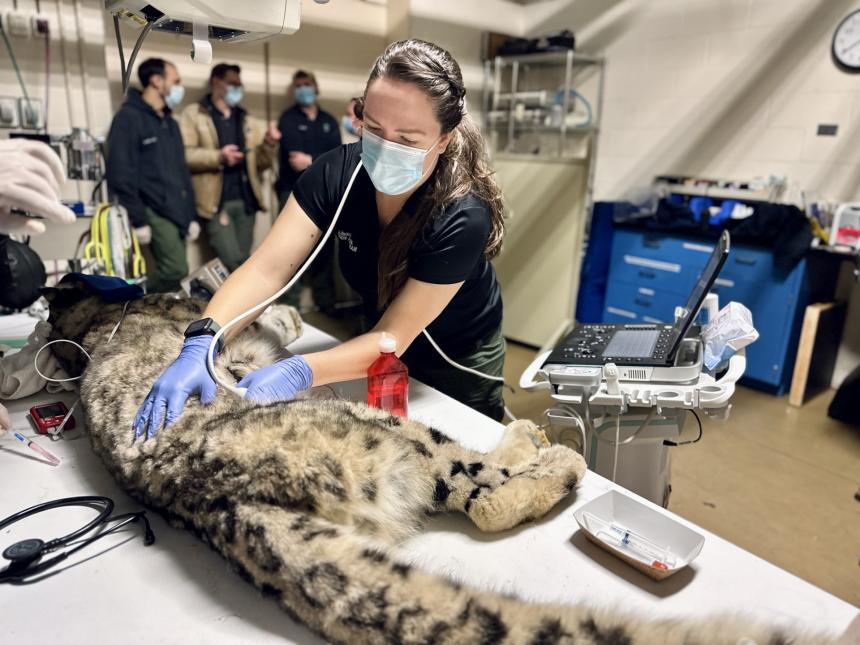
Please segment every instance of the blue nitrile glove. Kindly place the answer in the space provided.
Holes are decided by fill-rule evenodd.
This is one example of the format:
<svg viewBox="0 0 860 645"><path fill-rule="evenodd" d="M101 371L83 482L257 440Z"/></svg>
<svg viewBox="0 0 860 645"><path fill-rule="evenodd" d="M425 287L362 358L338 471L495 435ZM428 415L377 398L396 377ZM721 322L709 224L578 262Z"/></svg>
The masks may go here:
<svg viewBox="0 0 860 645"><path fill-rule="evenodd" d="M212 339L209 334L187 338L178 357L161 375L155 382L135 418L133 426L136 438L140 437L148 426L147 438L153 437L161 426L166 414L166 427L172 425L179 417L189 396L198 393L203 404L212 403L216 395L216 385L207 368L207 355Z"/></svg>
<svg viewBox="0 0 860 645"><path fill-rule="evenodd" d="M313 383L313 374L311 368L303 357L297 355L256 370L247 375L238 383L237 388L247 388L245 399L263 402L283 401L293 399L298 392L310 388Z"/></svg>

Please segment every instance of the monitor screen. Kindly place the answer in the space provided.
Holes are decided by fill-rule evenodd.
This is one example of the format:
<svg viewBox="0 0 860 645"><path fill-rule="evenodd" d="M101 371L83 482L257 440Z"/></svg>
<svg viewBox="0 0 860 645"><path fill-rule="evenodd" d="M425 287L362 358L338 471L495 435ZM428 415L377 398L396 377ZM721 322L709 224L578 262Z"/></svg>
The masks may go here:
<svg viewBox="0 0 860 645"><path fill-rule="evenodd" d="M632 358L647 358L651 356L660 334L660 330L618 330L613 335L602 355L603 357Z"/></svg>
<svg viewBox="0 0 860 645"><path fill-rule="evenodd" d="M703 302L724 264L730 248L730 240L728 231L723 231L719 241L708 260L683 308L683 314L675 323L673 333L673 346L671 351L672 355L686 333Z"/></svg>
<svg viewBox="0 0 860 645"><path fill-rule="evenodd" d="M41 418L47 418L64 415L66 411L63 405L56 403L40 407L36 411Z"/></svg>

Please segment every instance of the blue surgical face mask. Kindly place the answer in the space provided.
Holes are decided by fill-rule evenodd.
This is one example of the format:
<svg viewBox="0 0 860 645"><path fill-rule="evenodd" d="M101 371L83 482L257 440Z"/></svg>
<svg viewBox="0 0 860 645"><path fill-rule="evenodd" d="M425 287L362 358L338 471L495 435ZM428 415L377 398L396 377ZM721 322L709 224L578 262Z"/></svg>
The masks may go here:
<svg viewBox="0 0 860 645"><path fill-rule="evenodd" d="M242 100L244 96L244 91L242 85L229 85L225 93L224 99L228 106L233 107L237 106Z"/></svg>
<svg viewBox="0 0 860 645"><path fill-rule="evenodd" d="M167 95L164 97L165 103L171 110L175 108L181 103L184 98L185 93L184 86L176 84L171 87L171 88Z"/></svg>
<svg viewBox="0 0 860 645"><path fill-rule="evenodd" d="M342 125L345 130L349 133L353 135L357 135L358 133L357 129L353 126L352 118L345 114L342 118Z"/></svg>
<svg viewBox="0 0 860 645"><path fill-rule="evenodd" d="M415 148L395 143L382 138L365 129L362 135L362 145L361 160L375 187L378 191L388 195L397 195L409 191L421 181L424 173L424 161L436 142L427 150Z"/></svg>
<svg viewBox="0 0 860 645"><path fill-rule="evenodd" d="M314 87L310 86L300 86L295 88L294 93L295 99L300 105L307 106L313 105L316 101L316 91Z"/></svg>

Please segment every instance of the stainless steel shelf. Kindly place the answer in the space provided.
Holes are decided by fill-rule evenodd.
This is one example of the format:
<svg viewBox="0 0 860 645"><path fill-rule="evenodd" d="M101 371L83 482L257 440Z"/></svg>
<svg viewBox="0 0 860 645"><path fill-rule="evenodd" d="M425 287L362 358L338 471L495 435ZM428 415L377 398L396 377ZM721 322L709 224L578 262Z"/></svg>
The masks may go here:
<svg viewBox="0 0 860 645"><path fill-rule="evenodd" d="M527 131L536 131L556 134L560 134L562 130L562 126L550 126L525 122L515 122L514 126L516 131L520 132ZM568 126L564 131L568 134L585 134L596 133L600 130L595 126L578 127L576 126ZM509 121L499 121L488 124L493 129L507 130L509 127Z"/></svg>
<svg viewBox="0 0 860 645"><path fill-rule="evenodd" d="M561 51L559 52L550 52L516 55L505 55L497 56L495 60L505 64L516 62L522 64L558 64L566 62L568 51ZM602 64L604 60L603 57L589 55L573 52L572 59L573 64L586 65L595 65Z"/></svg>
<svg viewBox="0 0 860 645"><path fill-rule="evenodd" d="M675 184L664 182L659 182L655 185L668 192L682 195L693 196L711 197L722 199L730 199L752 201L778 201L779 197L779 191L775 194L771 192L746 189L741 189L723 188L704 185L693 185Z"/></svg>
<svg viewBox="0 0 860 645"><path fill-rule="evenodd" d="M529 153L503 152L497 152L492 155L493 159L505 161L525 161L534 160L544 162L565 164L570 165L587 166L589 162L587 158L572 156L560 156L556 154L548 155Z"/></svg>

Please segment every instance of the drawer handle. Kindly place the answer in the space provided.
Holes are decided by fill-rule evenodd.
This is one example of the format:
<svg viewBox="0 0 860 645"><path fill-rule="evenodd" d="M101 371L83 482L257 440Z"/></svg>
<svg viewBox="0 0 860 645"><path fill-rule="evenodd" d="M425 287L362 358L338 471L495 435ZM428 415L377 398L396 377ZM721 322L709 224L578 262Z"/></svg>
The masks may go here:
<svg viewBox="0 0 860 645"><path fill-rule="evenodd" d="M638 273L641 277L650 278L656 278L656 274L654 271L642 269L638 269Z"/></svg>
<svg viewBox="0 0 860 645"><path fill-rule="evenodd" d="M753 266L757 264L757 259L753 257L736 256L735 260L739 264L750 266Z"/></svg>
<svg viewBox="0 0 860 645"><path fill-rule="evenodd" d="M659 249L661 246L661 242L657 240L648 239L644 239L643 241L643 245L647 247L652 248Z"/></svg>
<svg viewBox="0 0 860 645"><path fill-rule="evenodd" d="M640 298L636 298L635 300L634 298L634 302L639 305L642 306L650 307L652 303L649 301Z"/></svg>

